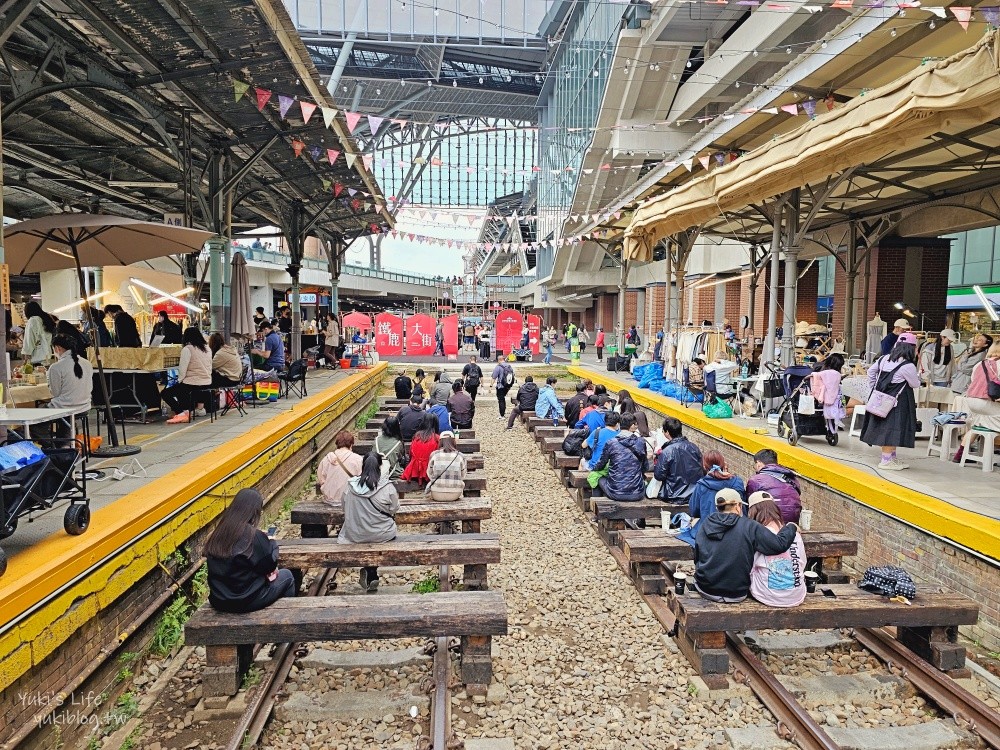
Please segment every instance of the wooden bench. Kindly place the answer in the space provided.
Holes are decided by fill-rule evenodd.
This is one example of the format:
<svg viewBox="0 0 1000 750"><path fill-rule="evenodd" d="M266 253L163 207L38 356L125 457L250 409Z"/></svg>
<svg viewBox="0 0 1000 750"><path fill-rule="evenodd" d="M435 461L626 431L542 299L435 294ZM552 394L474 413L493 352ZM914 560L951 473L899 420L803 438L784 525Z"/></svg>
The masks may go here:
<svg viewBox="0 0 1000 750"><path fill-rule="evenodd" d="M770 607L750 599L738 604L721 604L708 601L690 589L682 596L677 596L672 588L666 593L666 600L676 619L676 637L679 647L708 685L713 688L726 687L729 658L726 648L726 631L758 629L816 629L897 627L897 640L940 670L960 674L965 666L965 647L957 643L957 626L975 624L978 618L978 605L972 600L941 588L923 585L918 588L918 595L909 605L890 601L885 597L864 591L851 584L834 584L822 587L834 591L836 598L824 597L819 588L797 607L783 608Z"/></svg>
<svg viewBox="0 0 1000 750"><path fill-rule="evenodd" d="M378 401L379 406L385 409L398 409L410 402L409 399L401 399L385 397L380 397Z"/></svg>
<svg viewBox="0 0 1000 750"><path fill-rule="evenodd" d="M457 636L462 638L461 677L467 685L488 686L492 678L490 651L492 636L507 634L507 610L502 595L494 591L463 591L428 594L356 596L346 595L284 598L264 609L252 613L234 614L218 612L206 604L189 619L184 628L186 644L206 647L206 664L202 684L205 697L236 695L252 662L254 645L268 643Z"/></svg>
<svg viewBox="0 0 1000 750"><path fill-rule="evenodd" d="M543 455L547 456L562 450L563 438L561 437L547 437L539 441L539 446Z"/></svg>
<svg viewBox="0 0 1000 750"><path fill-rule="evenodd" d="M525 423L529 432L534 433L539 427L552 427L552 422L550 417L542 418L535 416L531 416ZM565 425L564 420L560 417L559 422L562 423L563 429L565 429ZM535 414L532 412L525 412L528 414Z"/></svg>
<svg viewBox="0 0 1000 750"><path fill-rule="evenodd" d="M552 453L549 457L550 463L553 467L560 471L567 470L579 470L580 456L572 456L560 450Z"/></svg>
<svg viewBox="0 0 1000 750"><path fill-rule="evenodd" d="M439 535L415 534L399 536L392 541L381 543L344 544L333 538L286 539L278 541L279 555L279 566L288 568L294 572L317 568L358 568L368 566L421 566L464 565L463 584L465 589L487 589L487 565L500 562L500 546L497 534L477 534Z"/></svg>
<svg viewBox="0 0 1000 750"><path fill-rule="evenodd" d="M687 503L667 503L657 500L644 499L639 501L627 502L616 501L602 497L592 497L591 502L598 524L598 531L608 544L618 547L618 533L627 529L627 522L643 520L652 518L659 519L664 509L672 515L680 512L687 512L689 507Z"/></svg>
<svg viewBox="0 0 1000 750"><path fill-rule="evenodd" d="M536 442L541 442L545 439L558 438L561 444L567 432L566 428L562 427L552 427L551 424L547 426L540 426L535 429L533 433L535 437Z"/></svg>
<svg viewBox="0 0 1000 750"><path fill-rule="evenodd" d="M624 530L618 534L618 543L629 565L634 583L644 593L663 593L669 585L672 566L663 564L694 560L693 548L685 542L658 529ZM842 557L857 555L858 541L836 531L801 531L808 558L820 560L819 571L828 583L847 583L849 579L843 570Z"/></svg>
<svg viewBox="0 0 1000 750"><path fill-rule="evenodd" d="M448 502L435 502L418 498L401 500L400 508L395 517L397 524L418 524L462 522L462 533L480 533L482 520L491 518L492 510L491 500L483 498L469 498ZM342 526L344 519L343 505L318 501L297 503L291 510L291 523L301 525L301 538L325 538L329 536L329 526Z"/></svg>
<svg viewBox="0 0 1000 750"><path fill-rule="evenodd" d="M469 471L464 479L465 486L464 497L481 497L482 493L486 488L486 474L482 471ZM394 485L401 498L407 495L424 495L425 485L414 482L395 480Z"/></svg>
<svg viewBox="0 0 1000 750"><path fill-rule="evenodd" d="M357 440L364 441L372 441L377 438L381 431L381 425L377 428L371 427L367 427L358 431L355 436ZM463 439L476 439L476 435L475 430L460 430L460 437Z"/></svg>
<svg viewBox="0 0 1000 750"><path fill-rule="evenodd" d="M567 487L572 490L576 490L576 497L579 507L586 512L592 511L592 499L604 499L602 498L593 498L593 490L588 483L587 479L590 473L589 471L580 469L570 469L565 472L565 482ZM644 474L644 480L647 484L652 477L651 471Z"/></svg>
<svg viewBox="0 0 1000 750"><path fill-rule="evenodd" d="M535 414L534 410L528 410L526 411L522 411L519 417L521 423L527 425L531 419L535 418Z"/></svg>
<svg viewBox="0 0 1000 750"><path fill-rule="evenodd" d="M461 438L456 441L459 452L467 454L480 453L481 447L480 439L471 439ZM353 448L354 452L361 455L365 455L370 452L374 447L374 440L366 440L364 441L356 441Z"/></svg>

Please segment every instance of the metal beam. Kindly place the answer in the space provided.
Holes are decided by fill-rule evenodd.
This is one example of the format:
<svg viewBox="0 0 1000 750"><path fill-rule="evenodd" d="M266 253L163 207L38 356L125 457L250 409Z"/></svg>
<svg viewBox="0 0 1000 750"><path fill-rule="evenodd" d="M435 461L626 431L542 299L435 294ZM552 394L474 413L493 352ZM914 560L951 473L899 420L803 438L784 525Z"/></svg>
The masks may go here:
<svg viewBox="0 0 1000 750"><path fill-rule="evenodd" d="M38 4L40 0L8 0L0 5L0 45L5 44L13 33L27 18Z"/></svg>

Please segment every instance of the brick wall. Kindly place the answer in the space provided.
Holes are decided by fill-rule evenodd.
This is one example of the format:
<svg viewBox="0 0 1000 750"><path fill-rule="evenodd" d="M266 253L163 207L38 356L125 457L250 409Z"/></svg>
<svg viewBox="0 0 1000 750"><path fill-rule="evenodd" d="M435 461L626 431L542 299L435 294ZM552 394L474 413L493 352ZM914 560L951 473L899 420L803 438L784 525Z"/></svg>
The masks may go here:
<svg viewBox="0 0 1000 750"><path fill-rule="evenodd" d="M888 324L901 315L893 306L898 300L914 306L926 315L926 328L939 331L946 324L946 303L950 249L950 241L931 238L888 238L882 241L876 251L877 267L873 272L876 282L873 286L874 294L874 308ZM912 324L919 329L920 322L919 316Z"/></svg>
<svg viewBox="0 0 1000 750"><path fill-rule="evenodd" d="M748 296L741 296L742 286L740 281L735 280L723 285L720 285L719 289L724 290L725 298L725 312L724 316L735 331L738 326L740 317L747 313L748 305Z"/></svg>
<svg viewBox="0 0 1000 750"><path fill-rule="evenodd" d="M652 284L646 286L646 320L644 341L652 338L656 332L662 330L666 315L666 287L663 282Z"/></svg>
<svg viewBox="0 0 1000 750"><path fill-rule="evenodd" d="M817 299L819 275L819 267L814 262L806 272L801 275L798 281L796 304L796 321L817 322Z"/></svg>
<svg viewBox="0 0 1000 750"><path fill-rule="evenodd" d="M630 289L625 291L625 314L624 327L627 328L637 323L639 317L638 313L639 299L640 296L638 290Z"/></svg>
<svg viewBox="0 0 1000 750"><path fill-rule="evenodd" d="M703 321L708 320L715 324L715 308L716 292L720 289L720 285L715 285L696 289L689 289L688 292L692 301L691 308L693 312L691 321L696 325L700 325ZM684 315L687 315L688 305L684 304Z"/></svg>

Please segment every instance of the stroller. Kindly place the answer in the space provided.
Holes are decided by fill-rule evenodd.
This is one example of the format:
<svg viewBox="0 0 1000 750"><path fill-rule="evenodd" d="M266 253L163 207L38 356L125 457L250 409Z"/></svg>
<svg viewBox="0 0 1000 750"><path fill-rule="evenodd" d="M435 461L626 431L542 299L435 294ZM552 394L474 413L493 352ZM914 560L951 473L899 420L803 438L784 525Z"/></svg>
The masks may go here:
<svg viewBox="0 0 1000 750"><path fill-rule="evenodd" d="M821 407L811 414L800 413L800 400L804 395L811 399L810 378L812 370L809 366L790 366L780 373L779 377L786 397L778 407L778 437L787 438L788 444L795 446L801 436L824 436L831 447L838 444L838 435L835 424L831 424L832 420L826 420Z"/></svg>
<svg viewBox="0 0 1000 750"><path fill-rule="evenodd" d="M0 539L7 538L14 533L21 518L52 508L58 502L65 501L69 503L64 515L64 530L71 535L80 535L86 531L90 522L90 510L86 487L85 459L81 454L80 445L74 440L70 447L63 447L67 441L41 441L42 449L28 439L0 446L0 535ZM0 549L0 576L6 571L7 557Z"/></svg>

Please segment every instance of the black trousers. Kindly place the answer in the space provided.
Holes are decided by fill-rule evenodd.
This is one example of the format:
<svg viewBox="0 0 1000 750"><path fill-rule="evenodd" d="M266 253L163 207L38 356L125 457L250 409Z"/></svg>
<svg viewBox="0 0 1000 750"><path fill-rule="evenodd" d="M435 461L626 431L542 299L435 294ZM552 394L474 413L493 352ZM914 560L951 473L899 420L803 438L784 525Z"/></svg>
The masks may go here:
<svg viewBox="0 0 1000 750"><path fill-rule="evenodd" d="M515 404L508 419L508 428L512 428L514 423L523 412L520 404Z"/></svg>
<svg viewBox="0 0 1000 750"><path fill-rule="evenodd" d="M475 401L477 397L479 385L479 381L477 381L475 385L471 385L467 380L465 386L465 390L470 396L473 401Z"/></svg>
<svg viewBox="0 0 1000 750"><path fill-rule="evenodd" d="M193 403L193 395L198 392L207 390L212 386L197 386L184 383L178 383L167 388L160 394L162 399L175 414L179 414L195 407Z"/></svg>
<svg viewBox="0 0 1000 750"><path fill-rule="evenodd" d="M507 399L506 401L510 388L506 387L504 388L498 388L496 391L498 400L499 412L500 416L502 417L506 415Z"/></svg>

